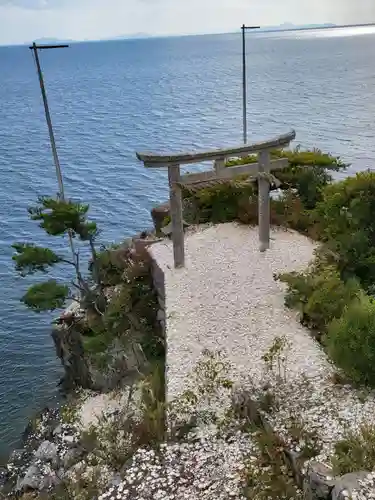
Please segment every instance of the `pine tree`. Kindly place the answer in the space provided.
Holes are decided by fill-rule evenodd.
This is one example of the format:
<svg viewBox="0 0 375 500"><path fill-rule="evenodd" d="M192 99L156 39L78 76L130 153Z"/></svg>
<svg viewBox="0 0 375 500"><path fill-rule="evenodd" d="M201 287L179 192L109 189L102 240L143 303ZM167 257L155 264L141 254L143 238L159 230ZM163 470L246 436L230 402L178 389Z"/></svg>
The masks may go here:
<svg viewBox="0 0 375 500"><path fill-rule="evenodd" d="M83 308L92 307L99 313L105 306L105 300L100 279L98 265L98 256L95 244L99 232L96 223L88 220L89 205L69 200L56 199L49 197L39 197L37 205L28 209L31 220L37 221L42 229L50 236L67 236L73 240L87 243L91 253L91 273L82 274L80 263L80 252L72 247L72 257L68 258L55 252L49 248L39 246L32 243L16 242L12 246L15 251L13 258L16 270L22 277L40 272L45 274L53 267L59 264L70 265L74 270L74 278L69 284L59 283L53 278L31 286L21 300L30 308L37 312L59 309L64 307L69 299L79 301Z"/></svg>

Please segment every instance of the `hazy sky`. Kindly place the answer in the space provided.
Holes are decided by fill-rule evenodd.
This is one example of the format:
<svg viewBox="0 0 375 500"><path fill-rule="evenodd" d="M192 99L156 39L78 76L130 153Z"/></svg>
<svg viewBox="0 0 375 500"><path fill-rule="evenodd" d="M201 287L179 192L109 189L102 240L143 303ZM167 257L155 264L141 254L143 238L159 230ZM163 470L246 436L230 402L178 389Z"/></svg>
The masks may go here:
<svg viewBox="0 0 375 500"><path fill-rule="evenodd" d="M177 34L223 32L235 30L244 22L248 24L272 25L286 22L301 23L331 22L338 23L356 23L375 22L375 0L0 0L0 44L21 43L44 37L75 39L96 39L140 32L155 34Z"/></svg>

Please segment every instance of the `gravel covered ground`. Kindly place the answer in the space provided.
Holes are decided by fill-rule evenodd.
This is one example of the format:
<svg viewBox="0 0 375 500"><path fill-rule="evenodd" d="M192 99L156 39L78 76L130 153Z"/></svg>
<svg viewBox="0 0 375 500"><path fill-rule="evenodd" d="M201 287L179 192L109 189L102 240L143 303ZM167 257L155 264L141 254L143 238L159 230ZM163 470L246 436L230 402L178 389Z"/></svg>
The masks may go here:
<svg viewBox="0 0 375 500"><path fill-rule="evenodd" d="M199 439L187 437L186 443L170 443L163 445L159 453L155 453L152 449L139 449L133 457L124 481L118 485L113 487L99 497L99 500L226 500L245 500L241 489L244 461L257 454L256 448L248 435L238 431L234 435L223 438L207 432L205 436Z"/></svg>
<svg viewBox="0 0 375 500"><path fill-rule="evenodd" d="M327 368L325 357L316 346L314 341L295 318L295 313L286 309L284 305L284 289L282 284L274 280L274 273L305 269L313 256L315 243L295 231L277 230L272 231L271 249L264 253L259 252L258 229L232 223L211 226L193 233L185 238L186 264L184 269L174 269L171 242L164 242L153 245L152 254L165 274L168 356L168 395L170 399L183 392L185 381L205 348L214 351L223 348L240 375L260 381L263 376L263 362L261 358L276 336L284 336L293 343L289 356L293 360L292 375L297 377L302 373L318 375Z"/></svg>
<svg viewBox="0 0 375 500"><path fill-rule="evenodd" d="M280 272L304 270L314 255L315 243L293 231L277 230L272 232L271 249L265 253L259 253L257 229L233 224L222 224L199 229L186 237L186 268L174 270L171 242L156 243L152 248L152 254L165 274L167 330L167 373L168 395L170 401L187 389L191 375L205 348L212 352L221 350L233 367L230 377L252 395L260 397L267 391L275 404L267 418L274 430L299 453L306 445L306 440L312 436L320 451L317 460L329 466L334 443L343 438L348 429L358 430L362 423L375 423L375 397L373 393L363 394L349 386L341 386L334 383L335 370L318 343L311 337L310 332L301 326L295 313L284 307L284 286L273 277ZM163 459L145 450L139 450L133 459L124 482L102 495L100 499L195 499L243 498L240 477L244 459L258 455L250 435L236 434L231 443L209 432L201 439L175 444L166 444L162 454ZM286 343L281 362L268 371L262 358L277 338L284 338ZM375 476L369 475L351 495L358 500L374 498ZM227 462L227 468L219 468Z"/></svg>
<svg viewBox="0 0 375 500"><path fill-rule="evenodd" d="M259 394L266 381L278 402L278 410L268 417L273 428L291 442L298 453L304 445L303 438L292 443L290 436L291 421L316 436L321 452L317 459L330 466L334 443L343 438L348 430L358 431L363 424L375 424L375 396L373 392L365 395L349 386L338 386L333 381L334 368L320 346L299 322L295 312L288 310L284 305L284 285L274 280L274 275L281 272L304 270L313 258L316 244L298 233L279 229L273 230L270 250L261 254L258 249L258 229L231 223L199 229L185 238L186 269L174 270L171 242L156 244L152 249L154 257L165 273L168 353L168 394L170 399L184 391L187 378L204 349L223 351L235 368L233 380ZM287 345L283 354L286 358L282 363L282 381L275 382L275 373L266 373L263 357L277 337L283 337ZM374 491L370 480L362 490ZM367 498L367 494L359 494L358 498Z"/></svg>

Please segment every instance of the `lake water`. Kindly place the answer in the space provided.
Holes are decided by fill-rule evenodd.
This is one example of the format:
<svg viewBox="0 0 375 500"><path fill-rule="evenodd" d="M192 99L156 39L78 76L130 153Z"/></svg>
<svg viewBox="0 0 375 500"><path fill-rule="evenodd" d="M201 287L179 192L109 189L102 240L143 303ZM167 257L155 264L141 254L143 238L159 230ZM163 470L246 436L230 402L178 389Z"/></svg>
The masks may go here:
<svg viewBox="0 0 375 500"><path fill-rule="evenodd" d="M149 211L155 203L165 200L168 193L165 172L147 170L136 160L135 152L145 150L165 151L194 150L239 144L242 137L241 82L241 41L240 34L74 44L68 49L42 52L41 56L67 194L90 203L93 215L103 230L102 239L106 242L119 240L151 225ZM54 400L61 371L50 337L50 315L36 315L22 307L19 300L29 281L16 277L11 260L11 242L37 238L44 243L46 238L27 217L27 208L39 195L56 193L57 187L34 62L28 47L0 47L0 404L0 453L6 453L17 441L31 413ZM373 167L375 156L374 118L375 108L375 28L282 34L248 34L248 74L249 140L264 138L295 129L298 143L310 147L318 147L339 155L352 163L350 172Z"/></svg>

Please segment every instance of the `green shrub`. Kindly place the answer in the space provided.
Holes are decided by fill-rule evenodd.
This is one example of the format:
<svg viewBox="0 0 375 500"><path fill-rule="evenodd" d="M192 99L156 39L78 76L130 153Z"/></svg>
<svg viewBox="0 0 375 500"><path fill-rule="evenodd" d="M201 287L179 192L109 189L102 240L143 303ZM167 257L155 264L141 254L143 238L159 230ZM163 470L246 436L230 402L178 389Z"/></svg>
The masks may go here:
<svg viewBox="0 0 375 500"><path fill-rule="evenodd" d="M126 252L126 248L119 245L113 245L108 248L103 248L97 255L97 261L99 273L100 278L104 286L111 286L116 285L122 281L122 276L126 267L126 261L122 258L122 254Z"/></svg>
<svg viewBox="0 0 375 500"><path fill-rule="evenodd" d="M292 151L275 150L271 153L272 159L288 158L290 164L286 169L272 171L274 175L281 181L281 189L286 192L280 199L271 201L271 220L273 224L287 226L308 234L312 225L310 212L322 198L323 188L333 180L329 171L337 171L347 167L340 159L316 150L310 151L302 151L296 149ZM241 176L237 179L226 183L204 188L196 192L191 192L186 187L184 191L185 207L184 216L186 221L190 223L204 223L208 222L221 223L237 220L246 224L258 224L258 208L257 185L256 181L246 181L246 176ZM257 155L251 155L244 158L230 160L226 163L226 167L257 162Z"/></svg>
<svg viewBox="0 0 375 500"><path fill-rule="evenodd" d="M193 224L210 222L217 223L231 222L235 220L248 225L258 225L258 198L255 184L239 183L234 184L230 183L202 189L199 193L190 194L185 192L185 205L187 200L189 201L188 213L184 212L184 219ZM272 225L288 227L315 238L313 213L306 209L297 193L287 189L279 199L271 199L270 217Z"/></svg>
<svg viewBox="0 0 375 500"><path fill-rule="evenodd" d="M194 223L205 223L209 222L216 223L221 223L230 222L238 219L240 205L254 195L254 187L252 183L239 181L230 181L224 184L220 184L202 189L197 192L192 193L187 190L184 191L184 197L190 200L194 206L193 214L190 217Z"/></svg>
<svg viewBox="0 0 375 500"><path fill-rule="evenodd" d="M323 153L319 149L309 150L301 150L297 148L291 151L276 151L271 155L275 158L287 158L289 162L289 166L281 171L275 171L275 174L282 183L282 189L291 188L296 189L305 209L311 210L316 206L317 202L321 200L323 188L332 181L332 177L329 172L342 170L347 168L347 165L342 162L339 158Z"/></svg>
<svg viewBox="0 0 375 500"><path fill-rule="evenodd" d="M344 439L335 444L335 452L332 461L335 474L342 475L349 473L361 471L373 471L375 467L375 428L372 426L361 426L359 432L349 431Z"/></svg>
<svg viewBox="0 0 375 500"><path fill-rule="evenodd" d="M317 207L315 216L319 224L321 238L326 241L329 248L339 256L339 267L344 277L355 276L359 278L364 287L368 289L372 287L375 281L375 173L367 171L326 187L323 193L323 198Z"/></svg>
<svg viewBox="0 0 375 500"><path fill-rule="evenodd" d="M124 244L117 248L104 249L98 256L100 264L100 273L107 284L117 284L115 288L111 288L111 295L103 313L99 314L95 311L86 311L85 320L76 325L81 334L84 350L89 356L92 362L102 371L108 363L109 351L116 338L125 347L140 345L148 361L164 360L165 353L164 336L157 318L157 314L159 307L156 293L153 286L149 256L142 246L134 248Z"/></svg>
<svg viewBox="0 0 375 500"><path fill-rule="evenodd" d="M315 223L312 211L306 210L298 194L290 190L283 192L279 198L270 200L270 221L273 226L281 226L295 230L307 235L312 238L316 239ZM255 195L249 198L240 200L238 208L238 221L244 224L253 225L258 225L258 199Z"/></svg>
<svg viewBox="0 0 375 500"><path fill-rule="evenodd" d="M297 192L305 209L309 210L313 209L322 198L322 192L324 187L331 182L332 178L324 168L314 166L306 168L298 166L290 166L279 172L275 171L275 174L281 182L281 189L287 189L294 188Z"/></svg>
<svg viewBox="0 0 375 500"><path fill-rule="evenodd" d="M345 373L349 377L355 382L375 386L375 303L374 299L363 294L360 300L352 302L343 313L341 317L333 321L329 326L325 341L327 348L329 354L333 360Z"/></svg>
<svg viewBox="0 0 375 500"><path fill-rule="evenodd" d="M113 341L113 337L106 329L104 331L93 336L87 337L82 337L82 341L84 349L86 353L94 355L104 353L109 347Z"/></svg>
<svg viewBox="0 0 375 500"><path fill-rule="evenodd" d="M129 315L132 309L131 292L131 285L124 282L112 296L105 313L103 319L104 324L107 330L112 332L114 337L119 337L127 332L131 325Z"/></svg>
<svg viewBox="0 0 375 500"><path fill-rule="evenodd" d="M344 282L341 278L340 274L337 268L334 264L327 262L326 258L318 257L306 272L300 273L293 272L279 275L278 279L287 284L288 286L285 298L285 303L287 307L294 308L300 311L302 321L306 326L320 333L325 333L330 322L336 318L340 318L347 305L357 298L361 295L361 289L357 281L353 279Z"/></svg>
<svg viewBox="0 0 375 500"><path fill-rule="evenodd" d="M271 200L271 222L272 224L290 228L307 235L315 239L316 237L314 230L315 228L315 223L311 211L307 210L302 200L299 195L291 190L285 190L281 197L277 199Z"/></svg>
<svg viewBox="0 0 375 500"><path fill-rule="evenodd" d="M322 198L322 194L324 187L332 181L332 177L329 172L343 170L348 166L338 158L324 153L317 149L311 150L300 150L300 147L290 151L282 150L276 150L271 153L272 159L286 158L289 162L289 166L281 170L275 170L272 172L281 182L281 189L286 190L294 189L297 193L305 210L312 210ZM226 163L228 167L241 164L254 163L258 160L256 155L252 155L241 159L231 160Z"/></svg>
<svg viewBox="0 0 375 500"><path fill-rule="evenodd" d="M349 164L346 164L339 158L323 152L316 148L309 150L301 150L300 145L291 150L273 150L271 153L272 159L287 158L291 167L301 166L314 166L326 169L332 171L339 171L347 168ZM233 159L226 162L227 167L244 164L253 163L257 162L257 155L251 155L246 157Z"/></svg>

